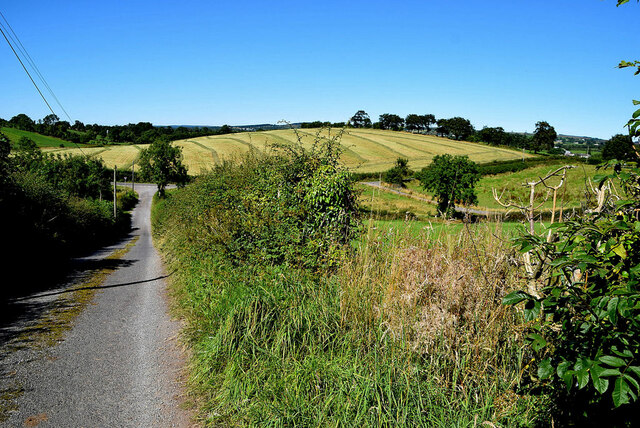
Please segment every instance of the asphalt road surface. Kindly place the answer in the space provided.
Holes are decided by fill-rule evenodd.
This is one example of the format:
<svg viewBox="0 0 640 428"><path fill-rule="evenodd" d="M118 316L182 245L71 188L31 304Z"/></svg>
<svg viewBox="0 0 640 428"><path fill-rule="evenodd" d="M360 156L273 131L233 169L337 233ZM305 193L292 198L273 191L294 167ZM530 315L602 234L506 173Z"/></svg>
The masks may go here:
<svg viewBox="0 0 640 428"><path fill-rule="evenodd" d="M21 392L15 400L15 407L1 426L18 427L27 426L50 427L181 427L190 426L190 415L182 406L183 389L179 379L184 361L177 338L180 323L169 318L165 282L166 276L158 254L152 244L150 224L150 208L155 185L135 185L141 199L133 214L133 236L139 236L136 243L123 258L120 267L108 277L91 302L78 317L60 343L44 352L37 353L27 348L4 355L0 360L3 376L10 376L13 383L20 386ZM52 299L56 293L42 293L32 299ZM110 251L103 251L94 256L100 258Z"/></svg>

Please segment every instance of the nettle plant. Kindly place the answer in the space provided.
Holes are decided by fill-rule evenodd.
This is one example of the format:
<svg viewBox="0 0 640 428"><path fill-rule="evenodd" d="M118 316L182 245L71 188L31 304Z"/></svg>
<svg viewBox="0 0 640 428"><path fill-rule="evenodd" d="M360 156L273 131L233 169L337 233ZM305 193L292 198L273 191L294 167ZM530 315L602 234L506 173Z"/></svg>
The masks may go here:
<svg viewBox="0 0 640 428"><path fill-rule="evenodd" d="M598 207L581 217L552 225L553 239L533 234L524 235L517 240L521 251L532 255L544 268L544 273L538 277L540 294L536 296L524 291L517 291L506 296L503 301L506 305L525 302L524 315L530 329L528 340L533 350L542 358L537 367L537 379L551 388L565 387L571 393L575 387L593 403L611 399L615 407L637 400L640 394L640 178L638 167L616 164L612 175L597 177L599 194ZM616 192L611 180L619 181L622 191Z"/></svg>

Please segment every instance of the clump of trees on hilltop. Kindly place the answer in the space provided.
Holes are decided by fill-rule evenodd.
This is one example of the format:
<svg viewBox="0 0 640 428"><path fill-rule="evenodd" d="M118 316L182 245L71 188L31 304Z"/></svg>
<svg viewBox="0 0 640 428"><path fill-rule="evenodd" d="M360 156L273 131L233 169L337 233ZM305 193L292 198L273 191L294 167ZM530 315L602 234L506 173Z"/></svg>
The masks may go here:
<svg viewBox="0 0 640 428"><path fill-rule="evenodd" d="M553 149L557 134L554 128L545 121L541 121L536 124L536 132L532 135L520 133L507 132L501 127L484 127L477 131L468 119L462 117L442 118L438 119L432 114L410 114L403 118L397 114L385 113L380 115L378 122L372 122L369 115L363 110L359 110L347 121L347 126L354 128L367 128L397 131L408 131L414 133L433 133L439 136L453 139L487 143L491 145L515 148L523 148L536 151ZM311 122L303 124L304 127L337 126L326 122Z"/></svg>
<svg viewBox="0 0 640 428"><path fill-rule="evenodd" d="M172 141L203 136L233 133L233 129L226 124L219 128L199 127L185 127L155 126L149 122L142 122L111 126L94 124L86 124L77 120L73 123L61 120L56 114L50 114L36 121L22 112L8 120L0 119L0 127L9 127L41 134L58 138L78 144L118 144L122 143L149 144L161 137Z"/></svg>

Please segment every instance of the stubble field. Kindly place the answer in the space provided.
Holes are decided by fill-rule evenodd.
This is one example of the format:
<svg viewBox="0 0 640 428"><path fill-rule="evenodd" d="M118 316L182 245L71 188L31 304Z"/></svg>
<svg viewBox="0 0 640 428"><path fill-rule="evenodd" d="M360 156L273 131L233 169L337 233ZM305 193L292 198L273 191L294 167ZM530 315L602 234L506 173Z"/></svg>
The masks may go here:
<svg viewBox="0 0 640 428"><path fill-rule="evenodd" d="M498 160L521 159L523 155L520 151L494 147L482 144L451 140L434 136L391 131L368 129L350 129L342 135L340 142L343 147L342 161L356 172L377 172L389 169L398 157L408 158L411 169L419 169L429 164L436 155L448 153L454 155L468 155L471 160L482 163ZM304 147L311 147L318 138L332 138L338 133L338 129L325 130L307 129L292 129L258 132L249 132L202 137L177 141L173 143L183 148L184 163L188 166L189 174L195 175L205 171L224 160L239 156L250 150L268 150L273 144L295 144L299 139ZM145 145L131 146L118 145L87 149L82 149L85 154L101 157L109 167L129 168L132 162L137 158L139 151ZM55 153L65 153L80 154L80 150L76 148L66 149L57 148Z"/></svg>

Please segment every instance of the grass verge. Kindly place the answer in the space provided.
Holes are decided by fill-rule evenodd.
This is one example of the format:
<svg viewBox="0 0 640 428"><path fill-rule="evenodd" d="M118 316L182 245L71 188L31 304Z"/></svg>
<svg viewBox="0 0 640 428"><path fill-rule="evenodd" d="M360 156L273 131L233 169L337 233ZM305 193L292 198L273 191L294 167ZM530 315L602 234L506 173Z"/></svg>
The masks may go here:
<svg viewBox="0 0 640 428"><path fill-rule="evenodd" d="M207 215L180 191L172 192L167 199L156 201L153 210L154 235L169 268L176 271L171 282L180 313L188 321L184 336L192 352L189 385L199 399L199 420L206 426L379 426L396 425L452 427L481 425L524 426L545 420L547 397L520 395L521 369L528 360L516 322L520 314L502 306L501 297L519 286L518 270L506 236L499 227L483 225L462 225L454 231L443 226L440 235L428 230L378 233L367 227L354 252L348 254L333 274L317 274L292 266L228 262L192 223L185 227L185 213L196 218ZM207 233L217 235L220 224L208 221ZM215 197L215 189L207 189L210 196Z"/></svg>

